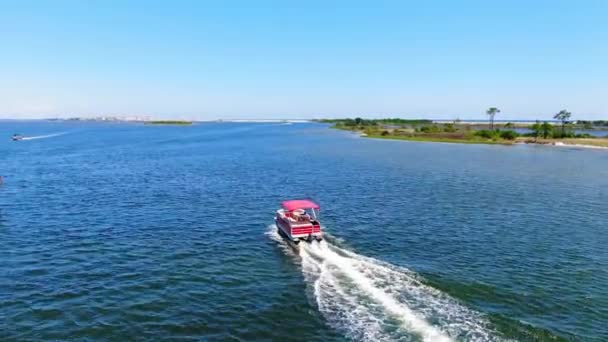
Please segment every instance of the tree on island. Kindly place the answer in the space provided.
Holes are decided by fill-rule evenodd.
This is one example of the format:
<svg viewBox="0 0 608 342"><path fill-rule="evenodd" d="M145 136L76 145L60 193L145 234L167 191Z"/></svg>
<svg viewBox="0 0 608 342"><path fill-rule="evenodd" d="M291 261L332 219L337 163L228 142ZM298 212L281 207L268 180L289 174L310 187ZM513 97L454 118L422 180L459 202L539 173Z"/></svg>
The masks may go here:
<svg viewBox="0 0 608 342"><path fill-rule="evenodd" d="M545 121L541 124L538 120L530 127L533 132L535 139L535 143L539 137L546 139L550 136L552 135L553 125L552 125L546 121Z"/></svg>
<svg viewBox="0 0 608 342"><path fill-rule="evenodd" d="M497 113L500 113L500 111L498 108L494 107L490 107L486 112L486 113L490 118L490 130L493 130L494 128L494 118Z"/></svg>
<svg viewBox="0 0 608 342"><path fill-rule="evenodd" d="M541 130L543 138L546 139L551 135L552 135L553 127L551 124L546 121L541 125Z"/></svg>
<svg viewBox="0 0 608 342"><path fill-rule="evenodd" d="M530 127L533 132L535 139L535 143L537 140L539 135L541 135L542 129L542 125L537 119L536 122Z"/></svg>
<svg viewBox="0 0 608 342"><path fill-rule="evenodd" d="M560 120L562 129L561 130L561 137L563 138L565 135L565 125L568 120L571 116L571 113L566 110L561 110L559 113L555 114L554 119Z"/></svg>

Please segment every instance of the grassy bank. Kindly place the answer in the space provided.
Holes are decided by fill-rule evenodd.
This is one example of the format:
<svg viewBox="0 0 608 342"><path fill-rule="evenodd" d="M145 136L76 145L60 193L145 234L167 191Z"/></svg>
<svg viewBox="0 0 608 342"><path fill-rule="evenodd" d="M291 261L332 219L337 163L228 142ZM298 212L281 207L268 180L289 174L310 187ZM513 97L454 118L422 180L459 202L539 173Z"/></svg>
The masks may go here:
<svg viewBox="0 0 608 342"><path fill-rule="evenodd" d="M477 139L462 139L437 137L421 136L414 136L376 135L369 135L365 134L364 136L370 138L386 139L397 140L414 141L421 142L432 142L453 143L476 144L505 144L507 145L515 143L513 141L501 140Z"/></svg>
<svg viewBox="0 0 608 342"><path fill-rule="evenodd" d="M462 143L475 144L511 144L515 142L516 133L512 131L476 131L465 125L456 125L452 123L435 123L430 120L379 119L371 120L357 118L355 119L331 120L324 121L335 124L331 128L352 131L366 137L374 138L413 141L428 142Z"/></svg>
<svg viewBox="0 0 608 342"><path fill-rule="evenodd" d="M491 130L486 129L478 124L470 125L466 123L454 122L438 123L428 120L380 119L369 120L360 118L350 119L321 120L322 122L333 123L332 128L350 131L357 133L364 137L384 139L426 142L461 143L470 144L497 144L510 145L516 143L527 143L557 145L571 145L601 147L608 147L608 139L593 137L587 134L575 134L572 126L558 127L551 124L538 122L529 126L530 133L521 134L511 129L513 125L503 125Z"/></svg>

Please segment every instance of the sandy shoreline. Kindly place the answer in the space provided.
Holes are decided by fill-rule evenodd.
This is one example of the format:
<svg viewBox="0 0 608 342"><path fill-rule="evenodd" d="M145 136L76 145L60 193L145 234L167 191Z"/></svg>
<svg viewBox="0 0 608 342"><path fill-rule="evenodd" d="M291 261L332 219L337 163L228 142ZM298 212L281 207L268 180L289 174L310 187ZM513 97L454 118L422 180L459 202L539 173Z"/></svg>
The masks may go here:
<svg viewBox="0 0 608 342"><path fill-rule="evenodd" d="M577 148L596 149L601 149L605 150L608 149L608 147L591 145L579 144L562 143L560 144L542 144L545 145L556 147L564 147Z"/></svg>
<svg viewBox="0 0 608 342"><path fill-rule="evenodd" d="M415 142L427 142L444 143L467 144L486 144L495 145L493 144L502 145L535 145L551 147L579 148L588 149L593 149L608 150L608 146L601 146L585 144L580 144L556 141L558 142L544 142L522 141L515 141L510 143L498 142L491 143L491 142L468 141L464 140L460 141L459 140L439 139L435 140L422 138L423 139L409 138L397 138L377 136L370 136L362 132L358 133L354 133L360 137L365 138L388 140L395 140Z"/></svg>
<svg viewBox="0 0 608 342"><path fill-rule="evenodd" d="M564 139L559 141L543 140L533 141L535 140L520 140L521 138L515 144L529 144L542 145L556 147L582 148L589 149L608 149L608 145L606 145L605 141L599 141L595 139Z"/></svg>

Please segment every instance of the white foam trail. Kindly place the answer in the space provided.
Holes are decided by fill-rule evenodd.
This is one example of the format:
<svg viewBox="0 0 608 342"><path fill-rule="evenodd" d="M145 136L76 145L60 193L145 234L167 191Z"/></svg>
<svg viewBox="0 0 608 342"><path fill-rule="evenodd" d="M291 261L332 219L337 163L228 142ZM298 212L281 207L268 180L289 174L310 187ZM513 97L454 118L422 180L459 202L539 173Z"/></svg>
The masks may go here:
<svg viewBox="0 0 608 342"><path fill-rule="evenodd" d="M452 341L453 339L471 341L493 341L498 340L487 322L481 314L467 308L441 291L423 284L415 273L405 268L395 266L337 247L325 241L310 244L302 243L296 252L300 256L305 279L313 291L314 297L320 311L331 326L343 332L351 339L361 341L409 340L415 336L425 341ZM293 256L295 250L289 247L276 232L276 226L272 226L267 234Z"/></svg>
<svg viewBox="0 0 608 342"><path fill-rule="evenodd" d="M319 244L303 245L300 255L304 258L308 258L308 253L313 253L322 258L326 262L337 266L339 271L352 280L355 285L365 292L374 300L380 303L386 310L390 314L398 318L405 324L407 329L419 334L426 341L433 341L442 342L451 340L449 337L417 315L408 307L400 303L389 294L380 288L375 286L372 280L363 273L356 269L352 259L343 257L329 249L326 242ZM316 281L321 281L321 277Z"/></svg>
<svg viewBox="0 0 608 342"><path fill-rule="evenodd" d="M67 132L58 132L60 133L55 133L46 135L34 136L23 137L22 140L32 140L48 138L53 137L59 136L69 133Z"/></svg>

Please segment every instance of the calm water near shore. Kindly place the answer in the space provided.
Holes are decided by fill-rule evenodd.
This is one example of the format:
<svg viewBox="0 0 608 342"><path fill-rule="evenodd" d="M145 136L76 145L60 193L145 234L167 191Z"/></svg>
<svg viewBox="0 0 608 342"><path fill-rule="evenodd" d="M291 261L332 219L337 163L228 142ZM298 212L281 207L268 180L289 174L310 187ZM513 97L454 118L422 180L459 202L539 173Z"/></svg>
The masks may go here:
<svg viewBox="0 0 608 342"><path fill-rule="evenodd" d="M211 123L180 127L89 123L0 121L0 174L5 179L0 188L0 341L76 340L359 341L394 340L567 340L608 341L608 151L536 146L503 146L426 143L366 139L319 124L243 123ZM322 223L329 234L327 241L293 251L275 234L272 217L281 199L311 197L321 204ZM14 132L37 138L19 142L9 141Z"/></svg>

